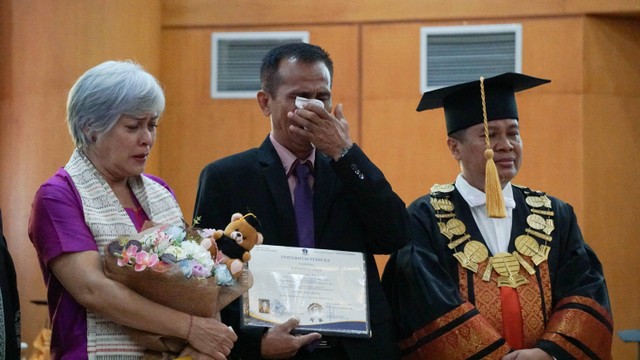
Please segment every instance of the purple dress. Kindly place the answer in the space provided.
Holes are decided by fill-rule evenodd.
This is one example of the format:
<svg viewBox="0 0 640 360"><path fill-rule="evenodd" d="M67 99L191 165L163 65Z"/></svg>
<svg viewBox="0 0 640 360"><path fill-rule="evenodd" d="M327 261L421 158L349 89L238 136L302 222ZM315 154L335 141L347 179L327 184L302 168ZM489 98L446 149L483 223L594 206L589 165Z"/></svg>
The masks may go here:
<svg viewBox="0 0 640 360"><path fill-rule="evenodd" d="M90 230L85 222L81 198L71 178L64 168L60 169L40 187L34 198L29 224L29 236L38 254L39 262L47 290L47 298L52 329L51 348L51 359L87 359L87 324L86 311L65 289L49 268L49 263L61 254L88 251L98 251L97 245ZM139 232L148 217L135 200L137 209L125 209ZM156 176L145 175L162 185L174 194L165 182Z"/></svg>

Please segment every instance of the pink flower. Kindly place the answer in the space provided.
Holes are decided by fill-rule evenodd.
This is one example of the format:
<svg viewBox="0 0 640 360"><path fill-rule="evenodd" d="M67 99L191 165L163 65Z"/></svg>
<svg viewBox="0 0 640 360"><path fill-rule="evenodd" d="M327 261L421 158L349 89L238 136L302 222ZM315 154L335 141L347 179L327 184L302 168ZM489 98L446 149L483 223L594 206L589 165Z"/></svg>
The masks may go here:
<svg viewBox="0 0 640 360"><path fill-rule="evenodd" d="M137 246L133 245L132 245L122 251L122 257L118 258L117 262L118 266L125 266L129 264L130 264L132 258L135 258L137 254L138 248Z"/></svg>
<svg viewBox="0 0 640 360"><path fill-rule="evenodd" d="M139 251L135 256L135 264L134 269L139 272L144 270L148 267L151 268L158 264L159 260L157 254L150 254L145 251Z"/></svg>
<svg viewBox="0 0 640 360"><path fill-rule="evenodd" d="M168 247L171 240L172 240L170 236L163 231L158 231L157 234L157 238L155 238L153 242L155 248L164 248Z"/></svg>

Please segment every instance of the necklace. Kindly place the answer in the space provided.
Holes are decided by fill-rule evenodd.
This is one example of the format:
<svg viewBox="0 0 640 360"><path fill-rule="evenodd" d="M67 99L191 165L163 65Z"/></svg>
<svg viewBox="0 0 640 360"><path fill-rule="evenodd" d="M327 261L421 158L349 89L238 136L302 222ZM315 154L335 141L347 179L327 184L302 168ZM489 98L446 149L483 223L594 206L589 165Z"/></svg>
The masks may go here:
<svg viewBox="0 0 640 360"><path fill-rule="evenodd" d="M516 251L512 253L499 253L491 257L485 245L480 241L472 240L470 235L466 232L466 225L460 220L456 218L455 207L451 199L451 194L456 187L452 184L436 184L431 188L430 202L435 212L440 232L449 241L447 245L453 252L454 258L459 262L461 266L475 273L478 273L478 264L488 261L487 266L482 276L483 281L490 281L493 269L500 275L496 280L498 287L507 286L515 288L528 282L527 278L520 274L520 266L530 275L534 275L536 271L522 256L530 257L532 262L537 266L548 259L550 248L548 244L553 240L551 234L555 228L553 220L554 213L551 208L551 202L545 193L516 185L513 186L523 189L526 196L525 200L529 208L530 212L526 220L528 227L515 240Z"/></svg>

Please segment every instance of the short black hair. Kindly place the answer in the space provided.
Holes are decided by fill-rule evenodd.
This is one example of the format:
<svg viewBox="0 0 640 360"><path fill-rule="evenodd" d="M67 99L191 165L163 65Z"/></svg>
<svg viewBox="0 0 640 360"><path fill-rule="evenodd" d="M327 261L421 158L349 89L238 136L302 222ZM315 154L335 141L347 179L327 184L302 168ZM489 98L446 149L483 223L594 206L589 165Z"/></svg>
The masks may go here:
<svg viewBox="0 0 640 360"><path fill-rule="evenodd" d="M331 86L333 82L333 62L327 52L319 46L301 42L294 42L280 45L272 49L264 56L261 67L260 73L262 86L262 90L274 96L280 84L280 79L278 74L279 66L282 60L294 58L304 63L311 64L318 62L323 62L328 69L330 74Z"/></svg>

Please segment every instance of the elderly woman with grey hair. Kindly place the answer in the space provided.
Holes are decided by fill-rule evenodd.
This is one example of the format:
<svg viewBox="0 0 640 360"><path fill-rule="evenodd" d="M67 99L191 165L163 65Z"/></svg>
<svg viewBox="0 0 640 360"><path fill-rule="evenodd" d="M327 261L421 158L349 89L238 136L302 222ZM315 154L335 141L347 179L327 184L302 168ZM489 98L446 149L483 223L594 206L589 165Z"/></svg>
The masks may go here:
<svg viewBox="0 0 640 360"><path fill-rule="evenodd" d="M105 245L119 237L140 231L146 220L162 223L182 224L182 214L172 191L164 181L154 176L143 174L156 134L158 123L165 106L164 94L157 80L139 65L132 62L107 61L89 70L80 77L70 91L67 106L67 124L76 146L68 163L44 183L35 195L29 225L29 236L37 251L48 293L48 303L52 326L51 353L53 359L140 359L144 353L128 336L123 326L184 339L204 358L225 359L237 338L232 329L215 319L195 317L152 302L105 276L102 265L102 252Z"/></svg>

